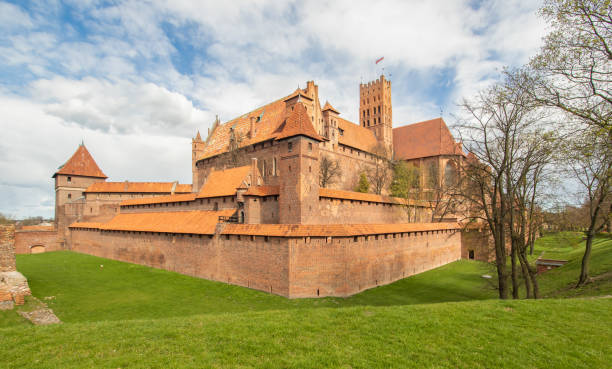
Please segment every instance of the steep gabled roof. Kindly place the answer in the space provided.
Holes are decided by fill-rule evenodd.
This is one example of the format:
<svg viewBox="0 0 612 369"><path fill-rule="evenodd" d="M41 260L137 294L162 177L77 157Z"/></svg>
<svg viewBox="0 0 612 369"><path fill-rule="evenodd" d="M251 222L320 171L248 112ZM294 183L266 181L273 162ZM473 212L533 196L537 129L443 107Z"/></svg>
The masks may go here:
<svg viewBox="0 0 612 369"><path fill-rule="evenodd" d="M338 114L341 114L327 101L326 102L323 108L322 107L322 111L330 110Z"/></svg>
<svg viewBox="0 0 612 369"><path fill-rule="evenodd" d="M124 182L101 182L90 185L85 192L90 193L166 193L170 194L172 192L172 188L175 187L174 192L178 194L183 193L191 193L193 187L189 184L176 184L173 182L132 182L126 181Z"/></svg>
<svg viewBox="0 0 612 369"><path fill-rule="evenodd" d="M438 118L396 128L393 129L393 145L395 158L405 160L435 156L442 155L463 155L460 145L456 142L442 118Z"/></svg>
<svg viewBox="0 0 612 369"><path fill-rule="evenodd" d="M284 123L280 128L280 133L276 136L276 140L279 140L296 136L305 136L320 141L324 140L316 132L305 107L300 101L294 105L293 109Z"/></svg>
<svg viewBox="0 0 612 369"><path fill-rule="evenodd" d="M338 134L338 139L340 144L358 149L367 152L372 152L375 147L377 146L378 142L373 132L369 129L360 126L342 118L338 118L338 127L343 132Z"/></svg>
<svg viewBox="0 0 612 369"><path fill-rule="evenodd" d="M76 151L66 163L60 167L58 171L51 177L56 178L54 177L59 174L68 175L83 176L99 178L108 178L101 170L83 143L81 144Z"/></svg>
<svg viewBox="0 0 612 369"><path fill-rule="evenodd" d="M238 188L247 187L246 181L251 173L251 166L244 166L220 171L212 171L198 194L197 198L203 198L227 196L232 196L236 194Z"/></svg>

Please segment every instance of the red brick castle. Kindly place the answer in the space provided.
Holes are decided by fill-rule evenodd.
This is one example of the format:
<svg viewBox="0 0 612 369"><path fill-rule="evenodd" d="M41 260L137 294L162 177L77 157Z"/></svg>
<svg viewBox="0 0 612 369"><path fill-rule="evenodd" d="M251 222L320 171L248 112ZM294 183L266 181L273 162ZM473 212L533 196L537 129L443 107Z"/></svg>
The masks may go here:
<svg viewBox="0 0 612 369"><path fill-rule="evenodd" d="M463 232L453 215L438 220L430 201L393 198L383 186L379 194L354 192L362 174L376 172L381 163L389 159L409 161L421 169L420 181L426 186L434 181L452 181L459 173L458 165L464 157L460 144L455 141L441 118L395 128L392 122L391 83L382 76L377 80L360 86L359 124L348 122L328 101L321 107L317 86L310 80L306 87L225 123L216 120L204 141L199 132L192 141L192 184L109 182L84 145L54 174L56 194L56 215L54 229L17 231L17 253L66 249L176 271L181 273L257 289L289 297L346 296L452 262L464 256L486 260L491 256L481 237L473 232ZM335 175L322 182L322 165L336 167ZM405 216L408 206L412 211L412 217Z"/></svg>

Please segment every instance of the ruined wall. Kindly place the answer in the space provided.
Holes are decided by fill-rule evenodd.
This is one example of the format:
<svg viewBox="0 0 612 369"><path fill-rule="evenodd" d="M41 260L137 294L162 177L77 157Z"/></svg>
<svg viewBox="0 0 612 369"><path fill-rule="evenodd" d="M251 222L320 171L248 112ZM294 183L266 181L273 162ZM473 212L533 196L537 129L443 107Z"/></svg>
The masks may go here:
<svg viewBox="0 0 612 369"><path fill-rule="evenodd" d="M15 271L16 269L14 250L15 229L14 225L0 225L0 272L6 272Z"/></svg>
<svg viewBox="0 0 612 369"><path fill-rule="evenodd" d="M346 296L434 268L459 259L461 255L461 237L457 231L435 231L338 238L312 237L295 238L227 235L210 236L188 235L171 235L140 232L115 232L92 230L72 229L72 250L107 258L140 264L173 271L193 276L242 286L289 297Z"/></svg>
<svg viewBox="0 0 612 369"><path fill-rule="evenodd" d="M461 239L459 231L443 231L416 232L397 234L335 238L306 238L293 240L290 245L291 262L290 273L291 286L290 297L348 296L373 287L389 284L397 280L441 266L461 258Z"/></svg>
<svg viewBox="0 0 612 369"><path fill-rule="evenodd" d="M51 230L17 230L15 233L15 254L25 254L45 252L63 250L63 245L58 239L57 231L53 229Z"/></svg>
<svg viewBox="0 0 612 369"><path fill-rule="evenodd" d="M25 303L25 296L32 294L31 293L26 278L20 273L16 271L16 266L14 250L15 230L14 225L0 225L0 310L12 309L14 304L21 305Z"/></svg>

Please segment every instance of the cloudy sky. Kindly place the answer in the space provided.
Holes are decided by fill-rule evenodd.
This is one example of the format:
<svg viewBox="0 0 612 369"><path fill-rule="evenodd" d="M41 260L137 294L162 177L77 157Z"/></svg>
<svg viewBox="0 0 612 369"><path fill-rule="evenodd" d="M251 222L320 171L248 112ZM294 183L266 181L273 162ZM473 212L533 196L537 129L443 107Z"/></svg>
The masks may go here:
<svg viewBox="0 0 612 369"><path fill-rule="evenodd" d="M307 80L316 80L322 101L329 100L345 118L355 121L358 113L358 84L380 75L383 66L393 83L394 126L399 126L443 115L450 125L457 101L495 80L503 67L522 65L537 51L547 27L537 16L538 0L359 1L353 0L315 1L193 1L189 0L153 1L0 1L0 123L3 127L0 142L0 212L17 218L38 215L53 217L54 192L51 174L71 156L82 139L103 171L114 181L191 181L190 140L198 129L205 134L217 113L223 122L291 92L298 86L304 87ZM373 61L384 56L384 61L377 66Z"/></svg>

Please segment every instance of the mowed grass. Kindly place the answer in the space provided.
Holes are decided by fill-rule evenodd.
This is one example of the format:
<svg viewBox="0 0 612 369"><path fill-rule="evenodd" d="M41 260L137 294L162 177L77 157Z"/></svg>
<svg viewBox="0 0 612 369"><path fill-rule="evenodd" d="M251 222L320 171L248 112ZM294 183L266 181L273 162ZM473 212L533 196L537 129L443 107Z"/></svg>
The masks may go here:
<svg viewBox="0 0 612 369"><path fill-rule="evenodd" d="M556 298L563 297L612 295L612 238L608 236L599 236L594 240L590 262L589 275L593 278L592 282L578 289L574 288L577 282L581 267L585 244L582 240L583 234L574 232L563 232L545 236L536 241L534 255L540 255L544 258L568 260L567 264L562 267L550 270L539 276L539 280L542 297L552 297Z"/></svg>
<svg viewBox="0 0 612 369"><path fill-rule="evenodd" d="M231 368L404 368L609 368L612 361L612 299L533 300L505 301L494 300L453 303L374 307L368 306L333 309L294 309L239 313L210 314L179 318L66 324L41 327L17 327L0 329L0 366L10 368Z"/></svg>
<svg viewBox="0 0 612 369"><path fill-rule="evenodd" d="M28 278L33 295L47 303L63 322L85 322L108 320L151 319L214 313L229 313L266 310L341 307L360 305L372 305L381 306L483 299L496 298L496 291L490 281L480 276L490 271L488 264L471 261L460 261L384 286L372 289L348 298L290 299L250 289L183 275L177 273L70 252L63 251L43 254L17 256L18 269Z"/></svg>

